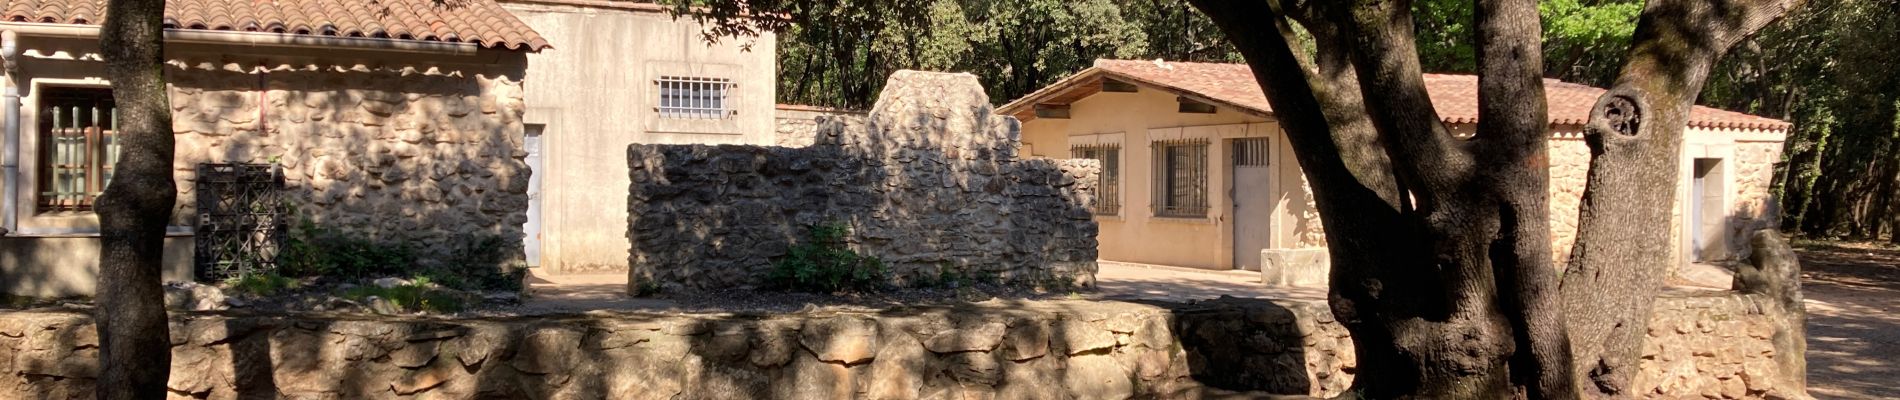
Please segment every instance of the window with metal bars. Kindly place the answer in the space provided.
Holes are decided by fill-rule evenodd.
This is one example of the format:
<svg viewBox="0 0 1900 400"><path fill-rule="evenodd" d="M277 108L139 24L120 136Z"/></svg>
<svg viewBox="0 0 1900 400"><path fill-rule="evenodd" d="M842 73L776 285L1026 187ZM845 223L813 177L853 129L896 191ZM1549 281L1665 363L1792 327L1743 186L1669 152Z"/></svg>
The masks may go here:
<svg viewBox="0 0 1900 400"><path fill-rule="evenodd" d="M657 110L662 118L677 119L725 119L734 114L729 105L731 90L735 85L730 79L692 77L664 76L656 81L660 98Z"/></svg>
<svg viewBox="0 0 1900 400"><path fill-rule="evenodd" d="M1072 154L1074 158L1098 160L1103 168L1098 176L1097 195L1092 210L1096 215L1115 215L1119 213L1121 205L1119 187L1119 157L1120 149L1119 145L1091 145L1072 147Z"/></svg>
<svg viewBox="0 0 1900 400"><path fill-rule="evenodd" d="M45 88L40 95L39 132L38 209L42 212L91 212L96 199L111 179L120 151L116 128L117 117L111 90L102 88Z"/></svg>
<svg viewBox="0 0 1900 400"><path fill-rule="evenodd" d="M1270 149L1266 138L1244 138L1232 140L1232 151L1233 165L1237 167L1264 167L1269 165L1269 159Z"/></svg>
<svg viewBox="0 0 1900 400"><path fill-rule="evenodd" d="M1195 218L1206 217L1208 208L1208 162L1209 142L1204 139L1184 139L1182 140L1158 141L1152 144L1154 155L1153 161L1155 181L1152 205L1155 216L1170 217Z"/></svg>

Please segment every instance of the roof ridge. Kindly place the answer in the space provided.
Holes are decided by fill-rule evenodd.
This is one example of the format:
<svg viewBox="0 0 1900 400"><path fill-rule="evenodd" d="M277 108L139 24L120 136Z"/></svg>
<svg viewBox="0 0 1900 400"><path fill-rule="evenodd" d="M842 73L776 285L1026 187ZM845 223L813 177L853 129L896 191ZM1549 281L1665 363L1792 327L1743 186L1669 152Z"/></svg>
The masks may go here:
<svg viewBox="0 0 1900 400"><path fill-rule="evenodd" d="M256 0L166 0L165 18L169 29L250 32L275 32L280 26L283 34L307 36L364 37L433 42L466 43L489 48L540 51L551 47L544 37L493 0L468 0L451 6L433 0L271 0L267 3ZM0 0L0 20L21 22L78 25L101 25L106 0ZM299 27L309 27L310 32L300 32Z"/></svg>
<svg viewBox="0 0 1900 400"><path fill-rule="evenodd" d="M1021 115L1029 105L1064 96L1089 79L1077 79L1090 74L1103 74L1170 91L1185 92L1247 111L1272 114L1271 107L1247 64L1098 58L1092 67L1070 75L1007 104L998 111ZM1476 122L1478 108L1476 74L1425 73L1426 83L1433 105L1442 120L1455 123ZM1586 121L1591 109L1607 89L1554 78L1544 78L1548 121L1552 124L1580 124ZM1703 128L1781 130L1789 129L1793 124L1779 119L1695 104L1688 117L1690 126Z"/></svg>

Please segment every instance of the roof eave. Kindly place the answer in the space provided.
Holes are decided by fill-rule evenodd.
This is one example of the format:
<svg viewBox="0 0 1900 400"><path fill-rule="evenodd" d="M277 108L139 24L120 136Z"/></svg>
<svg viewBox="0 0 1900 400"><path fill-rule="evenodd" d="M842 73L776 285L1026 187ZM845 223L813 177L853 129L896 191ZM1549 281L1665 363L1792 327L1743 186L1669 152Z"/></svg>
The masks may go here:
<svg viewBox="0 0 1900 400"><path fill-rule="evenodd" d="M1263 110L1203 95L1194 91L1139 78L1131 75L1097 67L1091 67L1002 106L997 109L997 113L1003 115L1016 115L1032 111L1033 106L1051 98L1079 89L1076 85L1098 76L1116 79L1198 101L1234 110L1241 113L1260 117L1274 117L1270 110Z"/></svg>

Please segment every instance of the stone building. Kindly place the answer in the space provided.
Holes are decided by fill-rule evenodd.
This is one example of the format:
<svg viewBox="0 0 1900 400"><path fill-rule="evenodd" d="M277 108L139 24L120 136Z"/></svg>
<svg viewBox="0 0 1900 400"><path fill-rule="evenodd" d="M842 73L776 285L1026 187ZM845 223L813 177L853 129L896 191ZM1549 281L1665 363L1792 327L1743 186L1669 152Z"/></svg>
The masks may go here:
<svg viewBox="0 0 1900 400"><path fill-rule="evenodd" d="M425 260L442 260L474 247L502 243L501 254L519 261L529 175L523 143L524 79L529 54L550 48L547 41L492 0L441 2L430 0L314 0L263 2L248 0L171 0L166 13L167 67L176 138L175 177L181 194L166 243L166 279L183 280L192 278L195 167L202 163L274 163L282 174L294 217L354 237L413 245ZM4 237L0 237L0 288L10 294L33 296L86 295L94 291L99 245L93 201L109 179L115 147L112 97L97 41L106 0L0 0L6 71L5 171Z"/></svg>
<svg viewBox="0 0 1900 400"><path fill-rule="evenodd" d="M1269 280L1295 284L1324 282L1324 238L1311 194L1263 92L1246 65L1120 60L1100 60L1092 67L999 108L997 112L1023 119L1023 144L1026 155L1059 158L1093 158L1105 161L1101 197L1095 209L1100 226L1100 253L1103 260L1216 269L1256 269L1269 265ZM1678 240L1676 251L1684 262L1725 263L1746 255L1745 233L1771 225L1775 215L1768 187L1789 124L1783 121L1697 106L1691 116L1683 151L1675 219L1667 224ZM1550 108L1551 210L1555 255L1566 258L1575 234L1578 208L1590 154L1580 128L1603 89L1546 79ZM1425 77L1435 108L1453 131L1468 134L1476 127L1476 76L1431 74Z"/></svg>
<svg viewBox="0 0 1900 400"><path fill-rule="evenodd" d="M625 201L629 185L625 151L630 144L724 144L769 145L775 142L776 38L769 32L753 38L726 38L709 43L703 35L706 27L689 16L672 16L666 7L648 2L585 0L499 0L503 7L560 47L527 55L528 71L536 83L525 88L528 107L525 117L530 164L537 177L532 184L526 247L530 264L540 266L536 273L563 274L627 270L628 248Z"/></svg>

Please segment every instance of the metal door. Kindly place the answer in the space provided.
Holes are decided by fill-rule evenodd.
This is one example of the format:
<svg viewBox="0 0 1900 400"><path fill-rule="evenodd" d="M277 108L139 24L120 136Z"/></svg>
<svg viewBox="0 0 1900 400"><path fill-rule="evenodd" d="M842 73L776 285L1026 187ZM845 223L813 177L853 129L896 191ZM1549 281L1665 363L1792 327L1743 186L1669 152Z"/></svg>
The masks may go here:
<svg viewBox="0 0 1900 400"><path fill-rule="evenodd" d="M1233 184L1231 193L1232 215L1233 260L1235 269L1260 270L1261 251L1270 246L1271 214L1271 195L1269 191L1269 182L1271 175L1268 140L1264 138L1246 138L1232 140L1231 153Z"/></svg>

